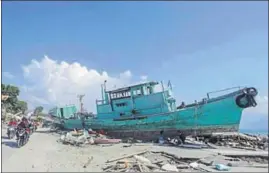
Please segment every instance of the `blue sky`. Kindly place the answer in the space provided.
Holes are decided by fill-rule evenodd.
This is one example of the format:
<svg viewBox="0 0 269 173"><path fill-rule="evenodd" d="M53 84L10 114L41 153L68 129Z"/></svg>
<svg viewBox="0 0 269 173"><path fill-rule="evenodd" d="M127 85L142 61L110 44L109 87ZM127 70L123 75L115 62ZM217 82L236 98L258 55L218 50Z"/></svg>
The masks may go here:
<svg viewBox="0 0 269 173"><path fill-rule="evenodd" d="M131 73L131 81L139 81L141 76L146 75L149 79L166 81L170 79L175 86L174 90L177 100L189 102L204 97L208 91L239 85L255 86L259 91L261 100L264 105L254 111L249 111L243 115L243 126L251 126L249 122L268 120L268 2L3 2L2 9L2 71L7 73L3 77L3 83L11 83L23 87L22 97L32 103L38 98L44 97L40 91L44 91L59 96L60 84L52 84L47 81L41 80L35 75L26 76L22 66L30 68L34 74L49 75L48 61L58 70L63 67L60 61L64 61L70 65L76 62L99 73L106 71L111 78L118 78L119 74L124 72L125 78L130 76L126 71ZM44 103L49 107L52 99L52 95L39 103ZM46 62L44 55L49 57ZM36 81L45 85L38 85Z"/></svg>

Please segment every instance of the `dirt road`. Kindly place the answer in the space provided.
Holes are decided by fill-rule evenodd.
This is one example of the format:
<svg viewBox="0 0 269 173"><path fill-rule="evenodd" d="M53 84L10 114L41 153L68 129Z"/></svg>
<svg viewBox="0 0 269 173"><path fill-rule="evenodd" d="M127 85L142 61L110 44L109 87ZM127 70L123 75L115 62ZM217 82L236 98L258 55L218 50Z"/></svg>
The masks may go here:
<svg viewBox="0 0 269 173"><path fill-rule="evenodd" d="M21 148L17 148L15 139L11 140L6 138L6 132L7 131L3 130L2 135L2 172L41 172L39 171L48 172L46 171L54 172L67 172L82 171L80 172L88 171L98 171L96 172L102 171L102 166L105 162L107 160L129 152L131 152L127 150L131 150L134 152L142 150L150 146L135 147L125 150L121 150L122 144L104 147L99 146L77 147L65 145L57 142L60 135L54 134L46 134L44 129L39 129L39 131L35 132L30 138L29 142ZM92 155L94 158L90 165L86 168L83 168L83 166Z"/></svg>

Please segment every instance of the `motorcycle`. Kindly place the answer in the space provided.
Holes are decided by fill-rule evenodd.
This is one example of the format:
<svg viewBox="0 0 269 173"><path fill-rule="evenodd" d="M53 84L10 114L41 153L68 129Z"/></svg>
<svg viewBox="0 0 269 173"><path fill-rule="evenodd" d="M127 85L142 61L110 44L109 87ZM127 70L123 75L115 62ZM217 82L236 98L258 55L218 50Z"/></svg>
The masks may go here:
<svg viewBox="0 0 269 173"><path fill-rule="evenodd" d="M31 122L29 129L30 127L30 135L32 135L35 130L35 128L33 124Z"/></svg>
<svg viewBox="0 0 269 173"><path fill-rule="evenodd" d="M19 149L20 147L25 145L29 140L29 133L30 129L27 129L21 128L17 130L17 145Z"/></svg>
<svg viewBox="0 0 269 173"><path fill-rule="evenodd" d="M16 128L13 126L8 126L7 133L7 135L9 139L13 139L16 134Z"/></svg>
<svg viewBox="0 0 269 173"><path fill-rule="evenodd" d="M37 123L39 122L34 122L34 131L36 131L39 124Z"/></svg>

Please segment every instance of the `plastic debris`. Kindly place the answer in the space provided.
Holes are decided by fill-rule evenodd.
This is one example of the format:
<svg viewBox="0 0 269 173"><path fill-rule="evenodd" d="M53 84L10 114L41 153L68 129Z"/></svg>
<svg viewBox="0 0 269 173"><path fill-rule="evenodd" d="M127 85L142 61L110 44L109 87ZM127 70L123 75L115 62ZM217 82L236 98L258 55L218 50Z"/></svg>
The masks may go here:
<svg viewBox="0 0 269 173"><path fill-rule="evenodd" d="M194 168L198 168L199 164L197 162L193 162L189 164L190 166L190 167Z"/></svg>
<svg viewBox="0 0 269 173"><path fill-rule="evenodd" d="M165 141L162 136L160 136L158 142L159 140L159 144L164 144Z"/></svg>
<svg viewBox="0 0 269 173"><path fill-rule="evenodd" d="M222 171L229 171L230 169L231 168L227 166L222 164L216 164L215 167L217 170Z"/></svg>
<svg viewBox="0 0 269 173"><path fill-rule="evenodd" d="M149 164L151 164L151 161L146 158L142 156L134 155L134 158L138 161L142 163Z"/></svg>
<svg viewBox="0 0 269 173"><path fill-rule="evenodd" d="M163 170L169 171L178 172L178 170L176 166L174 165L168 164L166 164L161 167Z"/></svg>

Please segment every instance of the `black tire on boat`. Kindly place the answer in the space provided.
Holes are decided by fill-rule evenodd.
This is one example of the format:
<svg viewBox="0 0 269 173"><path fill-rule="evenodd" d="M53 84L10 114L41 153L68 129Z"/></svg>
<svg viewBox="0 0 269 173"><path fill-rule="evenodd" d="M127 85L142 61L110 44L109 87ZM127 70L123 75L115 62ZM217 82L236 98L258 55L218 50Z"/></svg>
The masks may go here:
<svg viewBox="0 0 269 173"><path fill-rule="evenodd" d="M255 96L253 97L257 96L258 93L256 88L252 87L249 88L248 89L247 87L246 92L252 96Z"/></svg>
<svg viewBox="0 0 269 173"><path fill-rule="evenodd" d="M248 98L247 98L247 94L242 94L236 97L236 104L241 108L246 108L250 106L250 102ZM245 104L240 101L244 98L246 98L247 99L247 103L245 103Z"/></svg>
<svg viewBox="0 0 269 173"><path fill-rule="evenodd" d="M246 104L242 104L241 100L246 97L246 94L242 94L236 97L236 103L240 108L244 108L248 107L248 103Z"/></svg>

